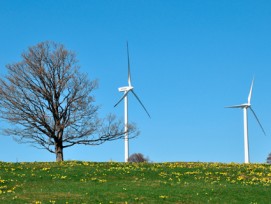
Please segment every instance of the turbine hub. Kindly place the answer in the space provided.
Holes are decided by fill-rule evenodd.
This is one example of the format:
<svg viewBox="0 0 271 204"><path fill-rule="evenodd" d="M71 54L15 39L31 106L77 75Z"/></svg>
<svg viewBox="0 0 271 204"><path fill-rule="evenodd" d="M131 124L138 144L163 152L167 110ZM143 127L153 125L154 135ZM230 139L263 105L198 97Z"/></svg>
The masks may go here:
<svg viewBox="0 0 271 204"><path fill-rule="evenodd" d="M249 103L244 103L246 104L242 104L244 108L247 108L251 106L251 104Z"/></svg>

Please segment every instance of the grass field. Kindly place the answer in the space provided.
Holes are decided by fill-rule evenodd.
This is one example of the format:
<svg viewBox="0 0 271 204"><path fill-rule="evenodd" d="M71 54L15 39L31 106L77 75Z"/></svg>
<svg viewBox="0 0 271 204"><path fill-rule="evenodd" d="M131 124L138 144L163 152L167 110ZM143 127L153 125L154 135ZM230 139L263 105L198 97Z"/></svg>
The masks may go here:
<svg viewBox="0 0 271 204"><path fill-rule="evenodd" d="M257 164L244 165L236 164L206 163L118 163L111 162L105 163L99 163L72 161L57 163L41 163L37 162L33 163L12 163L0 162L0 203L33 203L37 204L44 203L149 203L247 203L271 203L271 165Z"/></svg>

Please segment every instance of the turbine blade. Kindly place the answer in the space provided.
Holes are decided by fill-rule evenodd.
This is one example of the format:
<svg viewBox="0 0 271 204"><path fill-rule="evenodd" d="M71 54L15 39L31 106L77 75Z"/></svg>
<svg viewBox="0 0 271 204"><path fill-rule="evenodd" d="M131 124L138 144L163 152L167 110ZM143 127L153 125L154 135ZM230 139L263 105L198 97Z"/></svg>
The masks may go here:
<svg viewBox="0 0 271 204"><path fill-rule="evenodd" d="M147 110L139 98L133 90L131 90L131 91L139 102L149 117L150 119L151 117Z"/></svg>
<svg viewBox="0 0 271 204"><path fill-rule="evenodd" d="M244 108L246 106L242 104L240 105L228 106L224 108Z"/></svg>
<svg viewBox="0 0 271 204"><path fill-rule="evenodd" d="M254 77L251 84L250 91L248 97L248 104L250 104L251 99L252 95L252 91L254 82Z"/></svg>
<svg viewBox="0 0 271 204"><path fill-rule="evenodd" d="M129 53L128 40L127 43L127 51L128 65L128 85L131 86L131 78L130 65Z"/></svg>
<svg viewBox="0 0 271 204"><path fill-rule="evenodd" d="M262 130L264 134L265 135L266 135L265 131L258 118L256 114L252 108L250 107L249 107L256 119Z"/></svg>
<svg viewBox="0 0 271 204"><path fill-rule="evenodd" d="M115 107L126 97L129 92L128 90L121 98L114 106Z"/></svg>

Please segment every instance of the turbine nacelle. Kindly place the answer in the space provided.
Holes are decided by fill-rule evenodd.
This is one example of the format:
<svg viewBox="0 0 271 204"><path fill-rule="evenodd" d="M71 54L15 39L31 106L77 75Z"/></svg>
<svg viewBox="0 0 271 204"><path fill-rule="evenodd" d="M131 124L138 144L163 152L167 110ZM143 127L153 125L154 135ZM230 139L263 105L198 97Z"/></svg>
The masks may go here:
<svg viewBox="0 0 271 204"><path fill-rule="evenodd" d="M118 88L118 91L121 92L127 92L133 89L135 87L129 86L126 86Z"/></svg>

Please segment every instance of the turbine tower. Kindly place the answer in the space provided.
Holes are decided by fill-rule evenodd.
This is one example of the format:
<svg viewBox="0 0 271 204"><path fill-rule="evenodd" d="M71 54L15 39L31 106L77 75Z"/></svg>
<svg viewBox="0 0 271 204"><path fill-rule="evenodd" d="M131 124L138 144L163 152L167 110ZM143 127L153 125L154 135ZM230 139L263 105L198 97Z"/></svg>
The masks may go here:
<svg viewBox="0 0 271 204"><path fill-rule="evenodd" d="M227 108L239 108L243 109L244 127L244 153L245 163L250 163L249 153L249 149L248 132L248 124L247 109L250 109L258 123L262 130L265 136L266 134L256 114L252 108L251 105L250 100L251 102L252 91L254 82L254 78L252 81L252 83L250 89L250 91L248 97L248 102L243 104L226 107Z"/></svg>
<svg viewBox="0 0 271 204"><path fill-rule="evenodd" d="M124 138L125 148L125 162L128 162L129 154L129 142L128 123L128 93L130 92L134 93L133 94L141 105L149 117L150 117L150 115L145 107L137 95L133 90L134 88L131 83L131 79L130 64L129 54L128 41L127 44L127 49L128 67L128 86L121 87L117 90L119 90L119 92L124 92L124 94L122 97L114 106L115 108L123 99L124 101L124 128L125 134Z"/></svg>

